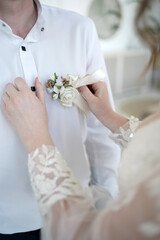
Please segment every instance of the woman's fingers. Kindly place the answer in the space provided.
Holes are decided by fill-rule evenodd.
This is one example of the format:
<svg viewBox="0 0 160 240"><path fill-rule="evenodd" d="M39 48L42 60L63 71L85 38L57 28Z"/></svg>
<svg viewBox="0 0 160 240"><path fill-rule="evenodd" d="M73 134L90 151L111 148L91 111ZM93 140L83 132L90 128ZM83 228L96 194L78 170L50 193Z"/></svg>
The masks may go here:
<svg viewBox="0 0 160 240"><path fill-rule="evenodd" d="M39 81L38 76L35 80L36 95L40 101L44 104L45 104L45 98L44 89L42 85Z"/></svg>
<svg viewBox="0 0 160 240"><path fill-rule="evenodd" d="M8 104L10 100L10 99L9 95L5 92L2 97L3 102L5 105L9 105Z"/></svg>
<svg viewBox="0 0 160 240"><path fill-rule="evenodd" d="M8 118L7 112L6 109L6 105L4 101L2 101L2 110L5 116Z"/></svg>
<svg viewBox="0 0 160 240"><path fill-rule="evenodd" d="M24 79L20 78L21 77L17 77L14 81L16 88L21 91L22 90L24 90L29 89L30 90L28 86Z"/></svg>
<svg viewBox="0 0 160 240"><path fill-rule="evenodd" d="M79 91L86 100L89 103L95 99L95 97L97 98L101 98L104 92L107 94L107 87L105 82L99 81L99 82L92 84L88 86L83 86L77 89L79 90Z"/></svg>
<svg viewBox="0 0 160 240"><path fill-rule="evenodd" d="M20 137L25 146L27 151L30 152L43 144L49 145L53 144L49 134L48 125L48 120L46 108L44 102L44 92L43 88L37 78L35 82L36 92L37 96L32 92L26 83L22 78L15 78L15 86L11 83L6 86L6 91L3 95L2 104L2 108L5 115L8 119Z"/></svg>
<svg viewBox="0 0 160 240"><path fill-rule="evenodd" d="M85 100L86 100L89 104L92 100L93 102L94 96L93 94L87 86L81 86L83 87L79 87L78 89L81 94Z"/></svg>
<svg viewBox="0 0 160 240"><path fill-rule="evenodd" d="M17 93L17 89L15 87L12 83L8 83L5 88L5 92L9 95L7 96L11 96L10 97L15 95Z"/></svg>
<svg viewBox="0 0 160 240"><path fill-rule="evenodd" d="M2 110L5 116L9 119L10 115L10 113L12 105L10 98L6 92L5 92L2 97Z"/></svg>

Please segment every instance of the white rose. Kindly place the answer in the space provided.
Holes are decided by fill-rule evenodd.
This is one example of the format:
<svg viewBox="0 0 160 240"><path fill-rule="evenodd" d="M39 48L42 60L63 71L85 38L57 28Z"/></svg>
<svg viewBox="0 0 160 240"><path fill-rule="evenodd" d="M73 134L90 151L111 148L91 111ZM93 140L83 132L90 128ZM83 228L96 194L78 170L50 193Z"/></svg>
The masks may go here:
<svg viewBox="0 0 160 240"><path fill-rule="evenodd" d="M78 80L78 76L76 75L72 75L68 74L66 78L69 82L69 85L72 85L72 83Z"/></svg>
<svg viewBox="0 0 160 240"><path fill-rule="evenodd" d="M71 87L68 87L64 89L62 90L64 91L60 92L60 97L62 105L68 107L72 107L73 101L76 97L77 91L75 88Z"/></svg>

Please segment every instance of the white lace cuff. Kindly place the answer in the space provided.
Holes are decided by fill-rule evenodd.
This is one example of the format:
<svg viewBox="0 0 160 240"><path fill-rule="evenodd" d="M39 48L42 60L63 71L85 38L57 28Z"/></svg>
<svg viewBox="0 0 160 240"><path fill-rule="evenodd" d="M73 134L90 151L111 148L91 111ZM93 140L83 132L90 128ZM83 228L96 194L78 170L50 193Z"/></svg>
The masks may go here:
<svg viewBox="0 0 160 240"><path fill-rule="evenodd" d="M135 116L131 116L128 121L128 122L118 129L118 131L114 133L110 136L111 139L123 149L124 147L125 149L132 138L133 138L135 130L136 130L140 123L139 119L134 117Z"/></svg>

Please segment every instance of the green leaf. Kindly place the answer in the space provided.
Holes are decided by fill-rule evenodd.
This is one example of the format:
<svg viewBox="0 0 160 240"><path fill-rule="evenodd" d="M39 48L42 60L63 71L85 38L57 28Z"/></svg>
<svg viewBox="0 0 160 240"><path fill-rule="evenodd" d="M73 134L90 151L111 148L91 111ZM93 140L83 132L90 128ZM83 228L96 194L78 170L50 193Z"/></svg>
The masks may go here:
<svg viewBox="0 0 160 240"><path fill-rule="evenodd" d="M58 75L57 77L56 73L54 73L55 79L56 81L58 79Z"/></svg>

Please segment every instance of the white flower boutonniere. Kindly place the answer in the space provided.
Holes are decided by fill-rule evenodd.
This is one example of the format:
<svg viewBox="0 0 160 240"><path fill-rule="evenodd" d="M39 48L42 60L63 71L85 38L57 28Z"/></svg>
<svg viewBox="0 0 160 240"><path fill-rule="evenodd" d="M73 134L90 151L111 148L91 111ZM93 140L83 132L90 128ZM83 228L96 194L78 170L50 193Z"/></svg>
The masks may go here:
<svg viewBox="0 0 160 240"><path fill-rule="evenodd" d="M90 111L87 103L81 95L77 89L79 87L95 83L104 79L105 77L105 73L101 67L100 69L99 69L95 72L91 74L87 75L82 78L80 78L76 75L72 75L68 74L65 78L63 77L58 77L56 73L48 80L46 84L47 92L52 95L52 99L55 100L60 100L61 104L66 107L71 107L74 105L73 104L78 107L81 111L83 111L86 116L88 116Z"/></svg>
<svg viewBox="0 0 160 240"><path fill-rule="evenodd" d="M58 99L61 101L62 105L68 107L72 107L74 99L76 98L77 91L76 88L74 88L72 84L76 81L78 80L78 76L73 75L69 75L69 73L64 79L63 77L59 78L55 72L53 76L47 81L46 86L48 93L52 94L53 101Z"/></svg>

